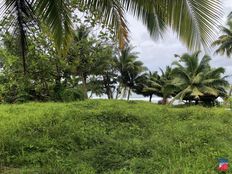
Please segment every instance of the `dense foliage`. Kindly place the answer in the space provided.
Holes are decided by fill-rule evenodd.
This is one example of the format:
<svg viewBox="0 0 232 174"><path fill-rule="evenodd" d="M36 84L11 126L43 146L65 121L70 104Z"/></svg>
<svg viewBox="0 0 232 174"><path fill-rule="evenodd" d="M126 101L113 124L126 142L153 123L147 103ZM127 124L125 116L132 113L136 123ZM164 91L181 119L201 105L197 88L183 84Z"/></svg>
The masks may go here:
<svg viewBox="0 0 232 174"><path fill-rule="evenodd" d="M93 28L82 25L77 27L75 35L71 46L66 55L60 57L55 50L50 40L44 38L42 32L37 32L34 37L30 37L28 44L29 51L27 55L28 59L26 60L27 70L27 75L24 74L24 64L17 49L17 38L9 33L2 35L2 47L0 51L1 62L0 89L1 102L12 103L30 101L70 101L81 100L97 96L106 96L110 99L127 97L128 101L132 92L146 96L149 96L151 101L153 95L164 98L160 103L164 104L169 103L167 99L171 98L188 101L195 101L197 105L199 101L213 105L218 97L226 98L228 83L225 76L221 76L226 72L223 68L214 68L210 66L210 57L205 55L200 61L198 57L201 52L197 52L192 55L186 54L180 57L179 61L173 62L172 66L168 66L165 70L161 70L161 74L157 72L149 72L142 62L138 60L138 53L134 51L132 46L126 44L124 49L119 50L115 44L115 40L109 34L102 32L95 34L92 33Z"/></svg>
<svg viewBox="0 0 232 174"><path fill-rule="evenodd" d="M4 0L2 8L4 13L1 23L1 41L0 58L1 62L0 89L0 101L10 103L29 101L72 101L90 98L97 95L98 96L106 95L109 99L126 97L128 101L132 92L146 96L150 96L150 102L154 94L164 99L160 102L164 104L168 103L168 98L178 96L177 93L186 88L186 85L177 85L173 82L176 77L170 68L160 74L156 72L149 74L146 67L138 59L137 53L133 51L133 47L129 43L127 22L125 18L125 13L129 11L146 25L151 35L155 37L160 35L165 31L167 27L171 27L186 44L191 49L199 49L201 45L205 47L209 46L215 35L222 13L220 1L205 0L203 5L201 1L189 1L184 0L180 3L177 1L139 1L135 0L127 1L122 0L102 1L95 0L75 1L58 1L54 2L49 0L32 1L24 0ZM214 92L212 103L219 96L226 97L225 93ZM221 91L225 91L226 83L222 86L221 82L218 87ZM223 70L214 79L220 80ZM204 95L208 94L213 95L209 88ZM187 99L183 95L177 99ZM198 96L194 96L193 100Z"/></svg>
<svg viewBox="0 0 232 174"><path fill-rule="evenodd" d="M74 0L70 1L56 0L4 0L1 5L0 38L0 103L18 103L32 101L62 101L71 103L32 103L17 105L0 105L0 173L42 173L70 174L81 173L85 174L182 173L216 173L217 159L221 157L231 158L232 154L230 134L232 113L221 108L208 109L200 107L195 107L183 109L134 101L129 102L112 100L106 101L93 100L77 101L104 95L111 99L117 99L125 97L129 100L132 92L146 96L152 100L153 95L164 98L159 102L166 105L170 99L214 105L218 97L227 98L227 91L228 83L222 67L214 68L210 66L210 57L206 55L200 60L198 52L192 54L176 55L180 59L160 72L150 72L138 58L138 54L130 44L128 35L129 31L125 15L127 11L142 21L152 37L157 38L169 27L176 32L178 37L192 50L196 50L202 47L209 47L215 36L222 15L221 0L145 0ZM224 28L224 34L213 44L221 46L216 52L231 54L231 21L229 21L230 29Z"/></svg>
<svg viewBox="0 0 232 174"><path fill-rule="evenodd" d="M225 71L221 68L215 77L212 77L213 73L208 74L207 81L214 79L218 84L209 83L204 93L197 91L199 95L192 96L189 92L179 93L189 87L187 84L180 84L184 77L177 82L177 73L174 73L178 68L169 67L160 74L156 72L149 73L147 68L138 59L138 54L128 42L121 41L127 37L127 31L126 21L124 17L124 11L129 10L134 11L134 15L143 20L146 25L153 36L161 33L167 26L171 26L177 32L190 48L198 48L200 41L205 47L212 38L216 24L220 16L220 3L216 1L213 7L207 0L203 4L209 8L208 14L198 5L199 1L183 1L182 4L177 6L175 1L157 1L148 8L147 3L138 1L131 1L127 4L123 1L112 1L113 4L100 1L83 1L61 2L51 8L49 1L29 2L27 0L17 1L10 1L6 0L4 8L7 7L4 12L6 14L1 21L1 38L0 59L1 63L0 84L0 101L3 103L12 103L30 101L70 101L81 100L97 96L106 96L110 99L127 97L128 101L132 92L150 97L151 102L153 95L164 98L160 103L167 104L169 98L174 97L181 100L195 100L197 104L199 100L203 99L198 96L204 94L204 100L213 102L219 97L226 97L226 92L227 83L222 75ZM56 12L56 6L61 8L60 14L52 19L51 18ZM195 13L196 17L192 20L190 15L182 15L183 12ZM189 75L188 83L192 83L195 79L194 75ZM39 18L36 17L43 7L46 7ZM202 74L208 70L200 68L199 73ZM158 16L157 20L150 20L153 15ZM182 18L183 24L177 22L177 18ZM151 13L152 8L158 10L155 14ZM102 14L99 13L97 7L103 9ZM204 27L211 28L209 38L208 31ZM144 11L145 16L139 13L140 9ZM194 29L186 35L184 31ZM187 6L191 7L193 11L189 12ZM203 80L198 75L198 81ZM59 15L64 20L60 21ZM170 12L162 9L170 9ZM204 20L213 18L207 22ZM202 30L196 29L200 26ZM111 11L114 6L115 11ZM212 92L213 88L217 90ZM187 23L190 28L186 27ZM208 68L213 71L213 68Z"/></svg>
<svg viewBox="0 0 232 174"><path fill-rule="evenodd" d="M111 90L111 85L116 83L114 79L116 78L113 54L113 39L108 31L99 33L94 35L92 26L86 27L82 26L77 26L75 36L67 55L61 56L56 51L51 41L44 36L42 32L36 31L28 39L28 51L26 60L27 72L25 75L24 70L24 60L21 59L20 52L17 48L17 37L8 33L3 33L1 39L3 44L0 52L1 62L1 98L2 102L8 102L12 103L20 101L28 101L30 100L45 101L51 100L56 101L71 101L81 99L88 98L87 93L91 88L91 92L99 95L106 94L110 95L108 91ZM95 79L95 83L89 83L88 79ZM7 30L7 25L3 29Z"/></svg>
<svg viewBox="0 0 232 174"><path fill-rule="evenodd" d="M219 96L225 99L228 98L228 92L229 84L227 80L226 81L227 76L223 76L225 69L221 67L217 68L210 67L210 62L211 58L205 54L202 59L199 59L200 52L196 52L191 55L187 54L183 54L182 56L175 55L179 60L173 62L171 67L168 66L164 72L161 68L161 74L156 72L152 73L146 73L137 80L137 84L134 89L135 93L141 94L145 96L149 96L151 101L153 95L155 95L164 98L159 102L163 104L168 103L168 99L172 98L171 103L178 99L178 100L187 102L190 104L194 101L196 105L200 102L207 105L212 105L216 104L216 100Z"/></svg>
<svg viewBox="0 0 232 174"><path fill-rule="evenodd" d="M179 173L183 174L196 173L205 173L216 174L217 160L222 157L232 159L231 129L232 115L232 111L227 111L223 108L217 108L209 109L200 107L180 108L173 108L166 106L160 106L143 102L132 101L128 102L122 101L107 101L90 100L81 102L65 104L56 103L48 103L44 104L34 103L18 105L0 105L0 117L1 121L0 132L0 173L42 173L70 174L74 173L89 174L99 173L103 174L129 174L146 173L150 174L171 173Z"/></svg>

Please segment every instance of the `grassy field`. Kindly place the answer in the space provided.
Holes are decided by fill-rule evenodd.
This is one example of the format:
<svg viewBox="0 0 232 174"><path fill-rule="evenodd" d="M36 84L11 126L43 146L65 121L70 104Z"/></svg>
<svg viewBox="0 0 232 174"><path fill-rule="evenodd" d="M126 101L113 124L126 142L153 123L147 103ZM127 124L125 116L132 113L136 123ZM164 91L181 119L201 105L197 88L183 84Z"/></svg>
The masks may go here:
<svg viewBox="0 0 232 174"><path fill-rule="evenodd" d="M232 161L232 112L221 108L204 108L200 107L176 108L135 101L128 102L124 101L91 100L87 101L66 104L60 103L33 103L18 105L0 105L0 173L19 174L23 173L34 174L96 174L204 174L217 174L217 158L224 157Z"/></svg>

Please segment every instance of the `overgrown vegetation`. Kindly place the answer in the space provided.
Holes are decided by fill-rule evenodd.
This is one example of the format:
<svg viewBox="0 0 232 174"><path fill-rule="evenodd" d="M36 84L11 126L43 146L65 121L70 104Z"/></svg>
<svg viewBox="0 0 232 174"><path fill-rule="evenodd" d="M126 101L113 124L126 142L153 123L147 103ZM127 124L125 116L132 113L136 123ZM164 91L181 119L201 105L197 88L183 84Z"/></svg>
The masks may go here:
<svg viewBox="0 0 232 174"><path fill-rule="evenodd" d="M158 38L169 26L185 44L190 50L196 50L202 47L209 47L217 31L222 15L221 0L182 0L159 0L153 1L127 0L113 0L109 1L93 0L64 1L60 0L4 0L1 5L0 38L0 103L19 103L31 101L40 101L44 102L55 101L71 102L90 98L94 95L100 96L105 95L110 99L127 96L128 101L132 92L150 97L151 102L153 95L163 97L162 104L168 103L168 97L197 103L201 102L214 104L218 97L226 98L228 83L223 68L212 68L209 63L210 59L207 55L198 61L199 52L179 56L179 62L174 62L174 67L168 67L160 72L149 72L142 62L138 60L138 55L129 44L128 29L125 14L130 12L144 23L152 37ZM179 173L183 174L198 173L216 173L217 159L221 157L231 159L232 155L231 133L232 113L221 108L214 108L190 107L185 109L154 105L149 103L133 101L128 102L116 100L103 101L97 100L87 100L74 103L36 103L5 105L0 105L0 173L79 174L142 174ZM231 54L231 28L224 28L224 35L213 44L220 46L217 52Z"/></svg>
<svg viewBox="0 0 232 174"><path fill-rule="evenodd" d="M206 80L221 81L216 86L215 83L208 84L198 83L198 89L193 84L189 90L188 83L195 81L194 69L185 84L178 84L171 68L167 72L163 71L162 75L156 72L148 73L146 68L138 58L138 53L134 52L129 40L129 33L125 13L130 11L132 15L143 21L151 36L157 38L170 27L186 45L190 50L196 50L202 47L209 47L218 29L222 15L221 3L217 0L212 4L212 0L206 0L202 6L201 0L185 0L181 3L175 0L169 1L158 0L154 2L133 0L129 1L121 0L111 1L87 0L69 1L37 0L33 1L27 0L4 0L2 4L2 17L0 23L1 28L0 33L0 103L14 103L32 101L73 101L87 99L95 95L100 96L105 95L109 99L127 97L128 101L132 92L152 98L154 94L164 98L160 103L167 104L168 98L183 99L191 101L214 103L217 97L226 97L225 93L227 84L222 77L223 69L215 77L209 76ZM206 77L202 76L197 76L199 82ZM203 70L197 74L204 74ZM174 89L170 91L171 85Z"/></svg>
<svg viewBox="0 0 232 174"><path fill-rule="evenodd" d="M187 174L205 173L217 174L217 159L221 157L232 159L231 129L232 117L232 112L221 108L217 108L209 109L200 107L176 108L165 106L160 106L144 102L132 101L128 102L122 101L113 101L90 100L81 102L63 104L59 103L33 103L17 105L1 105L0 108L0 165L1 173L40 173L73 174L71 173L92 174L96 173L103 174L135 174L139 173L156 174L174 173Z"/></svg>
<svg viewBox="0 0 232 174"><path fill-rule="evenodd" d="M180 56L178 61L173 62L173 66L169 66L165 70L161 70L161 74L157 72L149 72L142 62L138 60L138 53L134 51L130 45L125 45L125 48L120 50L116 46L113 38L109 39L110 35L102 32L97 35L92 34L93 28L82 25L77 26L75 36L67 55L60 57L54 50L50 40L44 38L42 33L37 32L30 38L28 46L29 48L27 64L27 75L23 73L24 66L20 58L20 54L17 50L17 38L9 33L3 34L1 38L3 43L0 53L1 68L0 77L0 102L5 103L14 103L30 101L75 101L90 98L94 95L99 96L105 95L109 99L126 97L129 101L132 92L142 95L150 97L150 101L154 95L164 98L160 103L165 104L169 103L167 99L172 98L187 101L190 103L193 101L197 104L200 102L209 105L214 105L218 97L227 98L227 88L229 85L225 78L228 76L222 76L225 72L224 68L214 68L210 66L210 57L206 55L200 60L199 57L200 51L191 55L187 54Z"/></svg>

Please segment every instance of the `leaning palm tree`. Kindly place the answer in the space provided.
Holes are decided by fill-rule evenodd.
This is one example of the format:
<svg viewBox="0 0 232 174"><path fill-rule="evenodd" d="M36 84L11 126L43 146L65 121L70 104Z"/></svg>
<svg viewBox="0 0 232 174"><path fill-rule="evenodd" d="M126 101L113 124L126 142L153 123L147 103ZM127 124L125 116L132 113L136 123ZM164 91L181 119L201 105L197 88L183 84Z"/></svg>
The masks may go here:
<svg viewBox="0 0 232 174"><path fill-rule="evenodd" d="M131 94L131 90L133 90L136 84L137 79L138 79L147 68L144 66L142 62L137 60L138 58L137 52L133 52L133 47L129 46L126 46L121 52L120 56L115 60L117 69L120 75L119 76L119 82L125 94L127 93L127 100L129 100Z"/></svg>
<svg viewBox="0 0 232 174"><path fill-rule="evenodd" d="M229 58L232 54L232 12L229 16L227 24L228 27L222 27L222 32L223 34L215 41L214 41L212 45L215 46L219 46L216 51L216 52L214 53L223 55L226 54Z"/></svg>
<svg viewBox="0 0 232 174"><path fill-rule="evenodd" d="M71 43L73 32L72 12L83 11L87 12L93 15L95 19L107 26L113 28L121 46L122 49L125 42L128 38L128 31L127 22L124 15L129 12L142 21L149 31L151 36L156 37L161 35L167 27L171 27L177 34L182 41L191 49L197 49L202 45L206 47L210 46L211 42L214 38L218 25L222 16L221 0L155 0L148 0L144 1L138 0L80 0L76 1L54 0L3 0L1 4L1 8L4 11L0 14L13 16L13 23L19 34L22 56L25 60L26 54L26 38L28 23L46 24L47 27L41 27L44 28L49 28L50 34L55 43L57 50L67 50L67 46Z"/></svg>
<svg viewBox="0 0 232 174"><path fill-rule="evenodd" d="M199 101L212 102L219 96L224 97L226 96L226 87L228 86L228 82L224 79L227 77L220 77L226 71L222 68L211 68L209 64L211 58L206 55L199 62L199 56L200 52L197 52L191 55L185 54L179 58L181 59L172 63L175 67L172 72L172 73L175 78L172 83L179 89L173 100L177 99L190 101L194 100L197 105Z"/></svg>

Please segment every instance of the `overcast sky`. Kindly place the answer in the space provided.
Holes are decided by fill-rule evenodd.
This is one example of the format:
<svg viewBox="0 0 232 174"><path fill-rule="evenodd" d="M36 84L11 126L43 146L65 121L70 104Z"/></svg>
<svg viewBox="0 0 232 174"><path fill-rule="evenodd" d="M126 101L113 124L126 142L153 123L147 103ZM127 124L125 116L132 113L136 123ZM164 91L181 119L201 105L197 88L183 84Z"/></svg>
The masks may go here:
<svg viewBox="0 0 232 174"><path fill-rule="evenodd" d="M132 45L136 46L135 50L139 52L139 57L149 69L153 71L158 70L160 69L158 68L163 68L171 64L171 63L174 59L175 61L174 54L176 54L180 55L188 51L187 50L186 47L179 41L173 32L169 31L165 34L163 39L161 40L156 41L152 40L143 24L131 16L129 15L128 14L127 19L129 23L130 32L130 36ZM221 66L225 68L226 70L226 74L228 75L232 75L232 56L229 60L229 58L217 55L213 55L212 58L212 66L216 67ZM223 2L225 17L232 11L232 0L222 0ZM232 78L231 76L228 80L232 83Z"/></svg>

